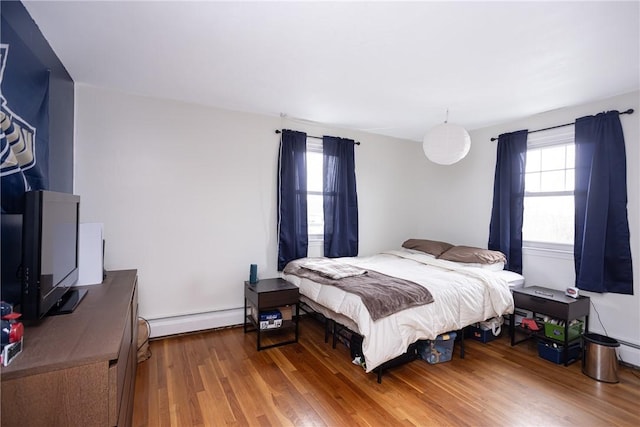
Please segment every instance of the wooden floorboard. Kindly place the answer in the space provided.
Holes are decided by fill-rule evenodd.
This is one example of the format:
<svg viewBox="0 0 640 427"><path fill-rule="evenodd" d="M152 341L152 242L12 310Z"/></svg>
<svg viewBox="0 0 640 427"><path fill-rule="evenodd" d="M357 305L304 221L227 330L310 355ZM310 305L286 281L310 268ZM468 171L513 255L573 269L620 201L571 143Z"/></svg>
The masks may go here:
<svg viewBox="0 0 640 427"><path fill-rule="evenodd" d="M376 382L376 376L351 363L349 350L340 343L336 349L324 343L324 327L314 319L304 318L300 326L300 342L257 352L255 332L244 334L241 327L185 335L152 341L150 345L152 357L138 365L133 422L133 426L396 426L640 426L640 371L621 366L618 372L620 382L616 384L598 382L583 374L579 363L564 367L538 357L536 346L530 341L511 348L507 336L486 344L467 339L465 359L459 359L458 344L452 361L434 365L418 360L386 372L381 385Z"/></svg>

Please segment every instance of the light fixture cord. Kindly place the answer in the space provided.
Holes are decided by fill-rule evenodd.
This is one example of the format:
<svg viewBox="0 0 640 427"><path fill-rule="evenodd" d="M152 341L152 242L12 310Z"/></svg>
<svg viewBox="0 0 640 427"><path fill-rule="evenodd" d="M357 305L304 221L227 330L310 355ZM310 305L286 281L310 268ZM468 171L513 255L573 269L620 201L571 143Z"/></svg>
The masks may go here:
<svg viewBox="0 0 640 427"><path fill-rule="evenodd" d="M449 110L447 107L446 113L446 117L445 124L448 123L449 114Z"/></svg>

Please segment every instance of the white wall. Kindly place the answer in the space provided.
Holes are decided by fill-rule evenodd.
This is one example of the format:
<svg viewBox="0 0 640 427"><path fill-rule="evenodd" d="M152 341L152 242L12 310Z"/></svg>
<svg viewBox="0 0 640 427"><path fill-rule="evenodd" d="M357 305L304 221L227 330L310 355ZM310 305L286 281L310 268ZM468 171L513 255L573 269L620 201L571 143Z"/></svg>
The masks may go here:
<svg viewBox="0 0 640 427"><path fill-rule="evenodd" d="M612 109L636 108L636 114L621 116L627 145L629 209L635 288L635 296L589 294L609 335L640 346L640 293L637 255L640 251L640 201L639 92L585 105L548 112L514 122L471 132L472 146L469 155L455 166L439 166L425 160L420 143L340 129L329 129L293 120L227 111L76 85L76 193L82 196L82 222L104 222L107 269L137 268L139 272L140 313L152 321L154 335L240 323L243 298L243 281L247 279L249 264L258 263L260 277L276 277L276 168L279 137L273 131L284 127L304 131L311 135L330 135L353 138L363 143L355 149L360 219L360 255L366 255L397 246L410 236L440 239L454 243L486 247L491 207L496 144L489 139L502 133L528 128L536 129L574 121L578 117ZM524 272L528 284L563 289L574 282L573 263L571 256L551 257L546 253L527 251L524 257ZM622 358L640 366L640 354L625 350ZM590 330L604 332L593 309ZM171 327L170 322L181 323L180 328Z"/></svg>
<svg viewBox="0 0 640 427"><path fill-rule="evenodd" d="M411 207L424 180L419 178L423 158L419 144L360 132L323 128L274 117L234 112L110 91L77 84L76 95L76 151L75 192L82 196L81 221L103 223L106 243L105 265L108 270L136 268L139 274L140 313L151 320L200 313L233 311L233 315L215 324L178 318L195 329L240 322L239 310L243 303L243 281L248 279L250 263L258 263L260 277L277 277L276 194L276 171L279 137L274 131L283 127L305 131L312 135L329 135L353 138L362 143L355 148L360 219L360 254L369 254L388 248L398 248L413 228L417 218Z"/></svg>
<svg viewBox="0 0 640 427"><path fill-rule="evenodd" d="M420 235L432 236L458 244L469 244L487 247L497 143L489 140L502 133L525 129L534 130L571 122L580 117L614 109L621 111L631 108L635 109L634 115L620 115L625 137L627 156L628 213L634 274L634 295L584 293L592 298L593 306L591 311L590 331L603 333L605 329L610 336L636 345L640 345L640 250L640 112L639 91L597 102L543 113L514 122L472 131L472 147L468 156L457 164L449 167L437 166L425 171L433 185L425 187L423 209L427 214L417 229ZM564 254L553 255L547 252L525 249L523 256L523 272L529 286L537 285L557 289L563 289L574 284L575 276L572 256ZM623 360L640 366L640 353L624 347L621 352Z"/></svg>

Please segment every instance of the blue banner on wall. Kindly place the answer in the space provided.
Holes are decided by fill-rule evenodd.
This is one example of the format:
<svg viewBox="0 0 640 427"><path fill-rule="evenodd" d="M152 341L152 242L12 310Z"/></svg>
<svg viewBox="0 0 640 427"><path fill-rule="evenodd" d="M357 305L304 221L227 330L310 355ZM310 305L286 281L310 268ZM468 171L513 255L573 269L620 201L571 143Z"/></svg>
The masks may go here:
<svg viewBox="0 0 640 427"><path fill-rule="evenodd" d="M1 205L3 213L21 213L23 209L23 193L29 190L48 189L49 103L49 71L13 31L2 19L2 42L0 46L0 157Z"/></svg>

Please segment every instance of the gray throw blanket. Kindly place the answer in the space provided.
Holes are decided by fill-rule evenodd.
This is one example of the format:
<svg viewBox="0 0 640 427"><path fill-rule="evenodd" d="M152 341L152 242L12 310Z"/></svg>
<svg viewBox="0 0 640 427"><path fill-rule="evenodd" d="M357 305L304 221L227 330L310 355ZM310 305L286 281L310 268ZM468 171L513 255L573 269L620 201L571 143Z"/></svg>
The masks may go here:
<svg viewBox="0 0 640 427"><path fill-rule="evenodd" d="M342 278L337 280L329 278L312 270L306 269L302 265L307 261L303 260L290 261L285 268L284 273L307 279L325 285L335 286L345 291L359 296L374 321L411 307L423 305L433 302L433 297L427 289L413 282L369 270L365 274Z"/></svg>

